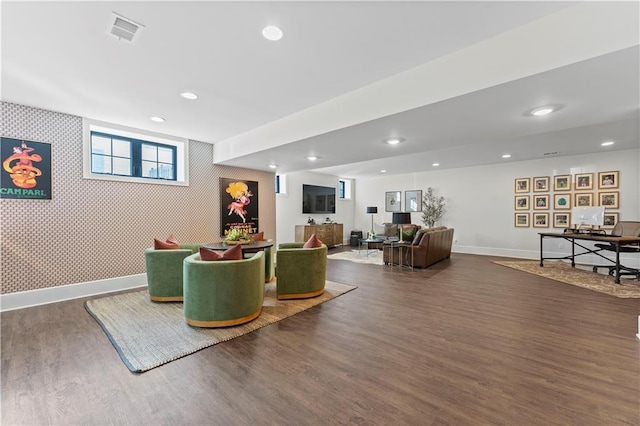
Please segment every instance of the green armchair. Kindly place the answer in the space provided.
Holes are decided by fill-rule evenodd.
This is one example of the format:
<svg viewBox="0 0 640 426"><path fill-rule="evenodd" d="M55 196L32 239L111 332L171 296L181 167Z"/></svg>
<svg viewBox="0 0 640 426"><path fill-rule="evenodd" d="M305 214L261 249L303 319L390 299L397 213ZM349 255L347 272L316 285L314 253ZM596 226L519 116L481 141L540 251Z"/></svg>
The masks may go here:
<svg viewBox="0 0 640 426"><path fill-rule="evenodd" d="M184 244L178 249L161 249L147 248L145 251L145 260L149 295L151 300L155 302L174 302L183 300L183 259L194 253L198 252L200 245L194 244Z"/></svg>
<svg viewBox="0 0 640 426"><path fill-rule="evenodd" d="M184 259L184 312L187 323L192 326L201 327L224 327L242 324L257 318L261 313L265 290L264 279L265 275L264 252L259 252L249 258L238 260L216 261L201 261L199 252Z"/></svg>
<svg viewBox="0 0 640 426"><path fill-rule="evenodd" d="M265 283L268 283L272 281L275 275L274 254L274 247L267 247L263 250L265 254ZM247 258L252 257L255 253L244 253L244 257ZM268 242L272 242L274 241L271 239L264 240Z"/></svg>
<svg viewBox="0 0 640 426"><path fill-rule="evenodd" d="M303 248L303 243L283 243L279 245L276 256L277 299L291 299L308 298L318 296L324 292L326 277L327 251L327 246L323 244L321 247L313 248Z"/></svg>

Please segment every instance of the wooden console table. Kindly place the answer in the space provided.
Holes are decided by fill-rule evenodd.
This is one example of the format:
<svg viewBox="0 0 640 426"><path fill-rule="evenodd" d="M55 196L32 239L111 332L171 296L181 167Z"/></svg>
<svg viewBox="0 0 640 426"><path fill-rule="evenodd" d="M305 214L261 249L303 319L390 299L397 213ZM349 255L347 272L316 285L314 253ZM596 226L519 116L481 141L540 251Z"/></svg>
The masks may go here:
<svg viewBox="0 0 640 426"><path fill-rule="evenodd" d="M295 225L295 242L305 242L310 238L312 234L316 234L316 237L329 247L340 245L343 245L343 224L333 223L328 224L304 225Z"/></svg>
<svg viewBox="0 0 640 426"><path fill-rule="evenodd" d="M540 237L540 266L543 267L543 260L571 260L571 266L575 268L575 257L587 254L594 254L610 262L614 263L615 266L610 267L610 274L614 273L615 283L620 285L620 275L634 275L640 280L640 269L626 267L620 265L620 252L627 252L621 250L622 246L637 245L640 253L640 237L620 236L615 236L599 234L577 233L539 233ZM563 257L544 257L543 250L543 241L545 237L550 238L563 238L571 243L571 254ZM604 243L608 243L615 247L615 261L604 256L600 252L608 249L600 248L589 248L584 246L575 240L582 241L587 241ZM576 254L575 249L576 245L586 251ZM598 266L593 266L593 271L597 272Z"/></svg>

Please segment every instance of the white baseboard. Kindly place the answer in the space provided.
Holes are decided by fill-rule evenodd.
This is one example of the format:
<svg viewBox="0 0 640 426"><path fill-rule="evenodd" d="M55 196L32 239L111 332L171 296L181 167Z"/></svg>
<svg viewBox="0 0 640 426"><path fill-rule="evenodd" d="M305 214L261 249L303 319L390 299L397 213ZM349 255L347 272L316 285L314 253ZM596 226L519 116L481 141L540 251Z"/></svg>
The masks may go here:
<svg viewBox="0 0 640 426"><path fill-rule="evenodd" d="M123 290L138 288L147 286L146 274L138 274L134 275L72 284L0 295L0 311L2 312L31 307L84 297L92 296L107 293Z"/></svg>

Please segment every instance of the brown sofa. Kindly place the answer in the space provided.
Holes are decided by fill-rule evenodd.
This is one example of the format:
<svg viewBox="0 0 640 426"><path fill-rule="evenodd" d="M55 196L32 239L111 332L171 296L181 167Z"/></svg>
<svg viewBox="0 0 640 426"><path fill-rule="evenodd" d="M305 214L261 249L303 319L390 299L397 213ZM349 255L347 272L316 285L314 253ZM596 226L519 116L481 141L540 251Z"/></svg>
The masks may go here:
<svg viewBox="0 0 640 426"><path fill-rule="evenodd" d="M403 264L420 268L425 268L440 261L450 257L453 239L454 229L442 226L431 228L419 229L411 243L389 249L384 248L384 254L383 259L385 264L389 264L393 259L393 264L397 264L400 258Z"/></svg>
<svg viewBox="0 0 640 426"><path fill-rule="evenodd" d="M405 224L401 225L388 223L384 223L384 235L377 235L377 237L380 241L375 243L371 242L368 243L368 249L376 249L383 250L383 242L393 239L396 241L399 239L399 235L398 226L402 227L404 237L402 238L406 241L408 236L411 242L420 228L421 230L421 225L411 224Z"/></svg>

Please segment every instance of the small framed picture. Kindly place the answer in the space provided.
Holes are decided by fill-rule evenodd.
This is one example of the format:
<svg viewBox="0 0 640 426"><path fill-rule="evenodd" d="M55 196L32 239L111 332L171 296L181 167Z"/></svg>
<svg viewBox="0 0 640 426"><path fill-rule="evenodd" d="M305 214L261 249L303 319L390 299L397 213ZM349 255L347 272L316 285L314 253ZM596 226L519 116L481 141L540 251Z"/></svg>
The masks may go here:
<svg viewBox="0 0 640 426"><path fill-rule="evenodd" d="M571 223L571 213L565 212L554 212L553 215L553 227L558 228L569 228Z"/></svg>
<svg viewBox="0 0 640 426"><path fill-rule="evenodd" d="M570 191L571 189L571 175L556 175L558 176L554 176L554 191Z"/></svg>
<svg viewBox="0 0 640 426"><path fill-rule="evenodd" d="M612 192L598 192L599 200L599 206L603 206L610 209L615 209L619 208L619 191L614 191Z"/></svg>
<svg viewBox="0 0 640 426"><path fill-rule="evenodd" d="M529 210L529 204L530 196L528 195L522 195L520 196L515 196L515 210Z"/></svg>
<svg viewBox="0 0 640 426"><path fill-rule="evenodd" d="M598 189L612 189L619 188L619 171L609 171L605 172L598 172Z"/></svg>
<svg viewBox="0 0 640 426"><path fill-rule="evenodd" d="M548 192L550 189L550 180L549 176L545 176L541 177L534 177L533 180L533 192Z"/></svg>
<svg viewBox="0 0 640 426"><path fill-rule="evenodd" d="M514 219L514 223L515 227L529 227L529 213L515 213Z"/></svg>
<svg viewBox="0 0 640 426"><path fill-rule="evenodd" d="M410 191L405 191L405 211L410 212L417 212L422 211L422 190L412 190Z"/></svg>
<svg viewBox="0 0 640 426"><path fill-rule="evenodd" d="M515 180L515 192L518 193L526 193L530 192L530 178L518 178L516 179Z"/></svg>
<svg viewBox="0 0 640 426"><path fill-rule="evenodd" d="M619 213L617 212L605 212L604 217L603 224L603 228L606 229L613 229L619 220Z"/></svg>
<svg viewBox="0 0 640 426"><path fill-rule="evenodd" d="M554 209L559 210L567 210L571 209L571 194L554 194Z"/></svg>
<svg viewBox="0 0 640 426"><path fill-rule="evenodd" d="M593 193L575 193L574 206L579 207L588 207L593 206Z"/></svg>
<svg viewBox="0 0 640 426"><path fill-rule="evenodd" d="M549 208L549 196L550 195L547 194L543 195L534 195L533 198L533 209L536 210L548 210Z"/></svg>
<svg viewBox="0 0 640 426"><path fill-rule="evenodd" d="M593 190L593 173L582 173L575 175L575 190Z"/></svg>
<svg viewBox="0 0 640 426"><path fill-rule="evenodd" d="M533 227L549 227L549 213L533 213Z"/></svg>
<svg viewBox="0 0 640 426"><path fill-rule="evenodd" d="M394 191L390 192L385 192L385 212L401 212L401 191Z"/></svg>

